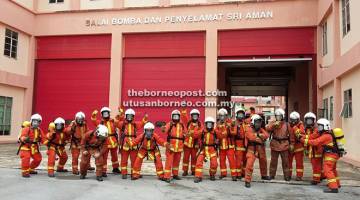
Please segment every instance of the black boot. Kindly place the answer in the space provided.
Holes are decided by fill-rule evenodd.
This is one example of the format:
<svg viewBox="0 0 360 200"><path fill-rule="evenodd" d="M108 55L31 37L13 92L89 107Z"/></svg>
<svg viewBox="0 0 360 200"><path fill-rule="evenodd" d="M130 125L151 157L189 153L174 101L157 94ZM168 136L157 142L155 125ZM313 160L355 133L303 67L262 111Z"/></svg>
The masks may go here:
<svg viewBox="0 0 360 200"><path fill-rule="evenodd" d="M214 175L211 175L210 178L211 181L215 181L216 180Z"/></svg>
<svg viewBox="0 0 360 200"><path fill-rule="evenodd" d="M85 179L86 177L86 175L80 175L80 179Z"/></svg>
<svg viewBox="0 0 360 200"><path fill-rule="evenodd" d="M250 182L245 182L245 186L246 188L250 188L251 186Z"/></svg>
<svg viewBox="0 0 360 200"><path fill-rule="evenodd" d="M95 170L95 168L93 167L89 167L88 170L91 171Z"/></svg>
<svg viewBox="0 0 360 200"><path fill-rule="evenodd" d="M226 176L221 175L220 174L219 179L222 179L226 177Z"/></svg>
<svg viewBox="0 0 360 200"><path fill-rule="evenodd" d="M127 174L123 174L122 177L122 179L127 179Z"/></svg>
<svg viewBox="0 0 360 200"><path fill-rule="evenodd" d="M187 170L186 172L185 170L182 174L182 176L187 176L188 174Z"/></svg>
<svg viewBox="0 0 360 200"><path fill-rule="evenodd" d="M194 183L198 183L202 181L202 179L198 177L196 177L195 176Z"/></svg>
<svg viewBox="0 0 360 200"><path fill-rule="evenodd" d="M240 180L244 177L240 176L235 177L239 180Z"/></svg>
<svg viewBox="0 0 360 200"><path fill-rule="evenodd" d="M177 180L181 180L181 179L178 175L174 175L173 178L173 179Z"/></svg>
<svg viewBox="0 0 360 200"><path fill-rule="evenodd" d="M112 172L115 174L120 174L121 173L119 169L117 168L113 168Z"/></svg>
<svg viewBox="0 0 360 200"><path fill-rule="evenodd" d="M237 181L237 177L235 176L233 176L232 179L232 181Z"/></svg>
<svg viewBox="0 0 360 200"><path fill-rule="evenodd" d="M315 180L311 181L311 185L316 185L320 183L317 181L313 181Z"/></svg>
<svg viewBox="0 0 360 200"><path fill-rule="evenodd" d="M298 181L302 181L302 177L296 177L296 179L294 180Z"/></svg>
<svg viewBox="0 0 360 200"><path fill-rule="evenodd" d="M276 178L274 176L270 176L269 179L270 180L272 180Z"/></svg>
<svg viewBox="0 0 360 200"><path fill-rule="evenodd" d="M102 177L107 177L107 173L105 172L103 172L102 175Z"/></svg>
<svg viewBox="0 0 360 200"><path fill-rule="evenodd" d="M195 176L195 171L192 171L191 175L194 176Z"/></svg>
<svg viewBox="0 0 360 200"><path fill-rule="evenodd" d="M62 172L68 172L68 170L66 169L57 169L56 172L64 173Z"/></svg>
<svg viewBox="0 0 360 200"><path fill-rule="evenodd" d="M34 170L32 170L28 173L33 174L38 174L38 172Z"/></svg>
<svg viewBox="0 0 360 200"><path fill-rule="evenodd" d="M21 176L24 178L30 178L30 174L25 174Z"/></svg>
<svg viewBox="0 0 360 200"><path fill-rule="evenodd" d="M103 181L103 177L101 176L97 176L96 179L96 180L100 181Z"/></svg>
<svg viewBox="0 0 360 200"><path fill-rule="evenodd" d="M325 193L338 193L339 192L338 189L333 189L327 188L322 191Z"/></svg>
<svg viewBox="0 0 360 200"><path fill-rule="evenodd" d="M132 180L136 180L140 178L132 176L131 179Z"/></svg>
<svg viewBox="0 0 360 200"><path fill-rule="evenodd" d="M262 176L261 179L264 180L271 180L269 176Z"/></svg>
<svg viewBox="0 0 360 200"><path fill-rule="evenodd" d="M284 180L288 182L292 179L289 177L285 177Z"/></svg>
<svg viewBox="0 0 360 200"><path fill-rule="evenodd" d="M55 174L48 174L48 177L52 177L51 178L55 177Z"/></svg>
<svg viewBox="0 0 360 200"><path fill-rule="evenodd" d="M164 181L168 183L172 182L171 181L171 179L169 178L164 178Z"/></svg>

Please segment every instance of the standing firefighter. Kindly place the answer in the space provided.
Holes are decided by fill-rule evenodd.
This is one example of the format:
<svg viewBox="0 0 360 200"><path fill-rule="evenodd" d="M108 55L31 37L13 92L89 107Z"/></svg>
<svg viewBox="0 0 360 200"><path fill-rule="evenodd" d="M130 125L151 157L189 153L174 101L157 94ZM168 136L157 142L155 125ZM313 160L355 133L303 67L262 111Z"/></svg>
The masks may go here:
<svg viewBox="0 0 360 200"><path fill-rule="evenodd" d="M249 188L251 185L252 176L254 165L256 158L260 158L260 152L262 152L262 147L265 143L269 136L265 129L261 128L262 126L262 119L259 115L255 114L251 117L251 122L250 126L246 127L245 133L246 131L247 149L246 157L247 159L246 163L245 176L245 187Z"/></svg>
<svg viewBox="0 0 360 200"><path fill-rule="evenodd" d="M59 161L57 167L57 172L67 172L67 170L63 168L66 162L67 162L68 156L65 150L66 142L70 137L70 135L64 131L65 127L65 121L64 119L59 117L59 118L55 119L54 122L49 124L49 130L47 134L47 139L45 143L48 147L48 152L47 150L48 158L48 176L51 177L55 177L54 170L55 163L56 159L56 154L59 158Z"/></svg>
<svg viewBox="0 0 360 200"><path fill-rule="evenodd" d="M318 132L320 136L311 140L309 136L304 136L299 134L298 137L306 144L313 146L322 146L324 151L323 158L323 168L325 177L327 178L328 184L327 183L328 188L323 191L326 193L338 193L338 189L340 184L336 167L337 161L344 153L339 147L336 137L330 127L330 122L326 119L321 119L317 120L318 128Z"/></svg>
<svg viewBox="0 0 360 200"><path fill-rule="evenodd" d="M282 166L285 180L288 181L290 180L289 161L289 153L290 143L293 138L290 138L290 132L291 128L289 124L285 120L285 111L281 109L277 109L275 112L276 121L266 126L266 130L271 133L272 139L270 143L271 151L270 174L270 179L274 179L276 174L278 162L279 155L281 156Z"/></svg>
<svg viewBox="0 0 360 200"><path fill-rule="evenodd" d="M101 114L102 119L98 121L97 116L98 112L97 110L93 111L91 119L95 126L102 125L106 126L108 130L108 136L106 141L107 147L108 150L103 154L104 156L103 177L107 177L107 160L109 152L110 152L111 156L112 166L113 170L111 171L114 173L120 173L119 167L118 154L118 138L114 119L110 118L110 114L111 110L107 107L103 107L100 112Z"/></svg>
<svg viewBox="0 0 360 200"><path fill-rule="evenodd" d="M72 173L78 176L79 172L79 165L78 167L80 154L81 146L81 141L84 137L88 129L85 119L85 114L82 112L77 112L75 116L75 120L71 122L71 124L66 128L66 132L70 133L71 137L71 144L70 144L72 159ZM94 168L89 166L89 170L94 170Z"/></svg>
<svg viewBox="0 0 360 200"><path fill-rule="evenodd" d="M301 181L303 176L304 168L304 146L299 139L295 138L294 142L291 146L290 150L289 159L290 177L292 176L292 172L293 162L295 158L296 164L296 181ZM300 119L300 115L299 113L294 111L290 115L290 123L291 129L290 133L295 136L296 135L300 134L301 135L305 135L304 129L304 125Z"/></svg>
<svg viewBox="0 0 360 200"><path fill-rule="evenodd" d="M170 148L166 150L166 155L165 170L164 177L165 181L169 183L171 180L171 174L173 175L173 179L177 180L181 180L182 179L178 176L180 159L181 159L181 154L183 150L184 146L185 132L186 131L184 126L182 122L180 122L180 111L178 110L173 110L171 114L171 121L166 124L167 125L162 127L162 131L166 133L167 135L167 142L170 143Z"/></svg>
<svg viewBox="0 0 360 200"><path fill-rule="evenodd" d="M99 181L103 181L102 177L104 160L105 159L104 155L107 151L107 147L106 140L108 136L108 130L106 126L102 125L98 125L96 129L97 130L87 132L84 137L81 141L82 153L80 165L80 179L85 179L90 161L92 155L95 159L96 171L96 179Z"/></svg>
<svg viewBox="0 0 360 200"><path fill-rule="evenodd" d="M149 122L145 124L144 129L144 133L139 135L135 140L129 140L128 142L130 146L134 146L139 145L139 149L137 155L134 165L132 176L132 180L137 180L140 176L141 168L143 160L146 156L147 159L153 160L156 168L156 172L159 180L164 180L164 173L163 168L160 151L158 145L164 146L168 149L169 148L169 144L157 134L155 133L154 132L154 125L150 122Z"/></svg>
<svg viewBox="0 0 360 200"><path fill-rule="evenodd" d="M119 109L119 116L116 117L119 121L117 125L120 131L120 139L121 161L121 170L122 178L125 179L127 178L127 171L128 161L130 157L131 165L131 173L132 173L135 161L137 154L137 146L130 146L130 145L137 136L137 131L141 129L147 121L147 117L146 113L141 122L135 122L135 111L132 109L127 109L125 112L125 119L121 121L122 113L122 109Z"/></svg>
<svg viewBox="0 0 360 200"><path fill-rule="evenodd" d="M41 143L44 136L43 132L39 126L40 126L42 119L42 118L39 114L35 114L31 116L30 122L30 126L26 127L23 128L21 134L19 138L20 143L19 150L21 160L21 164L22 176L25 178L29 178L31 173L32 174L38 174L35 170L39 165L42 159L41 152L40 154L39 147L40 143Z"/></svg>
<svg viewBox="0 0 360 200"><path fill-rule="evenodd" d="M305 143L304 145L305 149L305 154L308 155L312 165L313 175L313 179L310 184L316 185L321 182L322 172L322 161L323 151L322 146L310 146ZM305 114L304 118L305 124L305 135L311 139L315 139L320 136L317 129L315 124L316 120L316 117L314 113L310 112Z"/></svg>
<svg viewBox="0 0 360 200"><path fill-rule="evenodd" d="M210 176L210 180L214 181L215 180L215 176L217 169L218 164L217 161L217 134L214 129L215 124L215 120L211 117L207 117L205 120L205 126L203 130L199 136L201 139L201 148L198 156L197 159L195 171L195 178L194 183L198 183L202 181L203 171L203 162L210 159L210 167L209 172Z"/></svg>
<svg viewBox="0 0 360 200"><path fill-rule="evenodd" d="M182 119L183 123L187 125L187 133L185 137L184 145L183 166L183 176L187 176L188 174L189 164L191 158L191 175L195 175L196 156L199 150L199 146L198 139L194 139L194 134L195 132L199 132L202 127L200 120L199 121L200 114L199 110L193 108L190 112L191 119L189 120L185 109L182 112Z"/></svg>
<svg viewBox="0 0 360 200"><path fill-rule="evenodd" d="M240 108L236 110L236 119L232 124L231 129L231 133L234 137L235 141L235 158L236 174L237 172L236 178L240 179L245 176L244 175L246 158L245 139L245 131L248 125L245 121L245 110L246 109Z"/></svg>
<svg viewBox="0 0 360 200"><path fill-rule="evenodd" d="M220 151L219 155L220 165L220 169L221 173L220 178L221 179L227 176L227 172L226 159L226 157L228 161L230 166L231 176L233 181L237 181L237 176L235 164L235 145L234 138L230 135L230 131L231 121L230 123L227 117L228 113L225 108L223 108L218 111L218 117L219 119L215 129L218 134L219 132L219 147Z"/></svg>

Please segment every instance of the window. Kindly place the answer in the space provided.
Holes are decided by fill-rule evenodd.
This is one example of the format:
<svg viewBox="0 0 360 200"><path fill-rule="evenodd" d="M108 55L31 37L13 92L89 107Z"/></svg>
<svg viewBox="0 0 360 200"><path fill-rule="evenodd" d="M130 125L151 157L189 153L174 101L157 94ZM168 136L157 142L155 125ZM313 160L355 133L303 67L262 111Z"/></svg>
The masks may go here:
<svg viewBox="0 0 360 200"><path fill-rule="evenodd" d="M322 52L324 57L328 52L328 44L327 40L328 42L327 35L328 32L327 27L327 22L325 22L322 26Z"/></svg>
<svg viewBox="0 0 360 200"><path fill-rule="evenodd" d="M11 123L11 117L12 101L12 97L8 97L0 96L0 135L10 135Z"/></svg>
<svg viewBox="0 0 360 200"><path fill-rule="evenodd" d="M4 51L4 55L13 58L17 59L17 55L18 37L18 33L9 29L6 29L5 32L5 36Z"/></svg>
<svg viewBox="0 0 360 200"><path fill-rule="evenodd" d="M323 113L323 117L327 119L329 119L328 110L329 112L328 107L328 98L324 99L323 100L323 109L324 109Z"/></svg>
<svg viewBox="0 0 360 200"><path fill-rule="evenodd" d="M49 0L49 3L63 3L65 1L63 0Z"/></svg>
<svg viewBox="0 0 360 200"><path fill-rule="evenodd" d="M329 102L330 100L329 104L330 102L330 111L329 116L330 114L329 119L330 120L332 121L333 120L333 116L334 102L333 96L331 96Z"/></svg>
<svg viewBox="0 0 360 200"><path fill-rule="evenodd" d="M342 19L342 24L343 36L347 35L347 34L350 30L350 5L349 0L341 0Z"/></svg>
<svg viewBox="0 0 360 200"><path fill-rule="evenodd" d="M351 118L352 116L352 89L351 89L344 91L344 101L343 108L341 114L342 117L347 118Z"/></svg>

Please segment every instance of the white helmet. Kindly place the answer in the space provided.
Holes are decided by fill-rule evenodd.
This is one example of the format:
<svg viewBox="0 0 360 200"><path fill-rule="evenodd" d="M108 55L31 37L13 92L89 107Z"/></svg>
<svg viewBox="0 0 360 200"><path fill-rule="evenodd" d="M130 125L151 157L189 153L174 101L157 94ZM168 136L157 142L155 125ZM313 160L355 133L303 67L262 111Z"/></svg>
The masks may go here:
<svg viewBox="0 0 360 200"><path fill-rule="evenodd" d="M176 109L171 112L171 116L176 115L180 115L180 111Z"/></svg>
<svg viewBox="0 0 360 200"><path fill-rule="evenodd" d="M107 137L108 135L108 128L106 126L102 125L98 125L96 131L96 136Z"/></svg>
<svg viewBox="0 0 360 200"><path fill-rule="evenodd" d="M257 114L254 114L251 118L251 125L254 125L256 120L262 120L261 116Z"/></svg>
<svg viewBox="0 0 360 200"><path fill-rule="evenodd" d="M279 108L280 109L275 110L275 116L280 115L284 118L285 118L285 111L283 109Z"/></svg>
<svg viewBox="0 0 360 200"><path fill-rule="evenodd" d="M149 122L145 124L144 126L144 130L147 129L151 129L152 131L155 127L153 123Z"/></svg>
<svg viewBox="0 0 360 200"><path fill-rule="evenodd" d="M200 115L200 111L197 109L193 109L190 111L190 115L196 114Z"/></svg>
<svg viewBox="0 0 360 200"><path fill-rule="evenodd" d="M80 111L81 112L78 112L76 113L75 118L84 118L85 120L85 114L84 113Z"/></svg>
<svg viewBox="0 0 360 200"><path fill-rule="evenodd" d="M105 112L109 112L110 114L111 110L111 109L107 107L103 107L100 112L101 113Z"/></svg>
<svg viewBox="0 0 360 200"><path fill-rule="evenodd" d="M316 119L316 115L313 113L311 112L309 112L304 115L304 119L309 118L315 119L314 120L315 122Z"/></svg>
<svg viewBox="0 0 360 200"><path fill-rule="evenodd" d="M236 109L235 112L236 113L240 112L241 111L245 113L245 109L242 107L240 107Z"/></svg>
<svg viewBox="0 0 360 200"><path fill-rule="evenodd" d="M30 121L36 120L41 121L42 121L42 119L41 115L37 114L33 114L35 115L32 115Z"/></svg>
<svg viewBox="0 0 360 200"><path fill-rule="evenodd" d="M63 118L59 117L54 120L54 124L65 124L65 120Z"/></svg>
<svg viewBox="0 0 360 200"><path fill-rule="evenodd" d="M218 115L228 115L228 113L226 109L224 108L222 108L218 110Z"/></svg>
<svg viewBox="0 0 360 200"><path fill-rule="evenodd" d="M300 118L300 114L297 112L295 111L290 114L290 119L297 120L301 119Z"/></svg>
<svg viewBox="0 0 360 200"><path fill-rule="evenodd" d="M208 117L205 119L205 123L209 122L214 123L215 123L215 119L212 117Z"/></svg>
<svg viewBox="0 0 360 200"><path fill-rule="evenodd" d="M135 111L134 110L130 108L131 109L127 109L125 112L125 116L128 115L134 115L135 117Z"/></svg>
<svg viewBox="0 0 360 200"><path fill-rule="evenodd" d="M330 127L330 123L327 119L323 118L319 119L317 122L318 126L321 125L323 126L323 130L329 131L331 128Z"/></svg>

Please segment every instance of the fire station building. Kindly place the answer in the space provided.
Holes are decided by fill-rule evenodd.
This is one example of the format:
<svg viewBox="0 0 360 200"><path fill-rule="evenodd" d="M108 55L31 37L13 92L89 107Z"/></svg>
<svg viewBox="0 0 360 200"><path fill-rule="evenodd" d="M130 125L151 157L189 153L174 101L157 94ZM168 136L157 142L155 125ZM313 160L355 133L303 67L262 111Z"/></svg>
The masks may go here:
<svg viewBox="0 0 360 200"><path fill-rule="evenodd" d="M169 91L227 91L227 96L188 96L185 100L191 102L202 101L229 102L232 96L285 96L287 113L296 110L303 116L306 112L311 111L329 119L334 127L342 127L346 135L348 154L345 158L354 162L360 162L360 150L357 143L360 139L356 124L360 119L360 92L358 79L360 75L360 25L356 20L360 18L360 1L353 0L188 0L8 0L2 0L0 7L0 142L15 142L22 122L35 112L42 114L44 127L58 115L70 121L76 112L81 110L89 117L93 110L109 105L115 115L117 107L127 101L178 100L178 96L153 96L147 97L130 95L130 90ZM174 106L156 107L152 106L138 107L134 106L138 118L148 113L151 121L167 121ZM204 115L215 115L216 107L198 107Z"/></svg>

